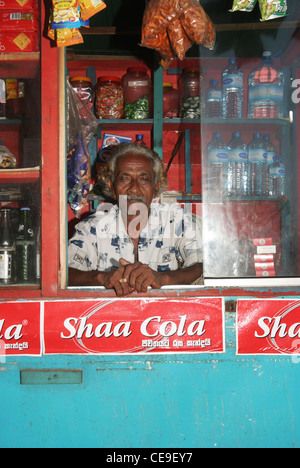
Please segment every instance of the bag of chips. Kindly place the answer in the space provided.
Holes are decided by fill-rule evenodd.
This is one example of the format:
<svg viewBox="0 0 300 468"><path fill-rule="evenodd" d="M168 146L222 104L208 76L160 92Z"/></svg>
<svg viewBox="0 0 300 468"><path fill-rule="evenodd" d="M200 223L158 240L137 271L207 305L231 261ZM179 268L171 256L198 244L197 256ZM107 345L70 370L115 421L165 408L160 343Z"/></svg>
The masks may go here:
<svg viewBox="0 0 300 468"><path fill-rule="evenodd" d="M259 0L259 2L261 13L262 21L264 21L281 18L286 16L288 7L287 6L287 0Z"/></svg>
<svg viewBox="0 0 300 468"><path fill-rule="evenodd" d="M215 46L216 36L216 31L214 25L211 20L197 0L180 0L180 11L181 9L180 20L182 25L187 35L191 41L195 43L203 46L211 50L213 50Z"/></svg>
<svg viewBox="0 0 300 468"><path fill-rule="evenodd" d="M181 60L183 60L188 50L191 48L192 44L183 27L179 18L175 18L169 25L167 29L168 35L170 42L172 48L176 56Z"/></svg>
<svg viewBox="0 0 300 468"><path fill-rule="evenodd" d="M234 0L232 10L230 10L231 12L240 11L249 12L253 11L254 8L257 2L257 0Z"/></svg>

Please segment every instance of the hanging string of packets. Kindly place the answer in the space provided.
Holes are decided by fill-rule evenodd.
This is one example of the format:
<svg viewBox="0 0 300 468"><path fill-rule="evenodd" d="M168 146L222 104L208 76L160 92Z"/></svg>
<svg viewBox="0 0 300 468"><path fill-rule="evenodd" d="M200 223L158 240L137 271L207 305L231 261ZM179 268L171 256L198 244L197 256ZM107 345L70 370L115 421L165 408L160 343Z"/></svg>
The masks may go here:
<svg viewBox="0 0 300 468"><path fill-rule="evenodd" d="M261 15L261 21L266 21L276 19L287 16L287 12L288 8L287 4L287 0L234 0L231 12L240 11L249 12L253 11L253 10L256 5L258 1L260 7Z"/></svg>
<svg viewBox="0 0 300 468"><path fill-rule="evenodd" d="M52 0L52 8L50 13L48 31L48 37L56 42L57 47L63 47L83 43L83 38L80 32L80 27L89 27L89 19L97 13L106 8L106 4L101 0Z"/></svg>

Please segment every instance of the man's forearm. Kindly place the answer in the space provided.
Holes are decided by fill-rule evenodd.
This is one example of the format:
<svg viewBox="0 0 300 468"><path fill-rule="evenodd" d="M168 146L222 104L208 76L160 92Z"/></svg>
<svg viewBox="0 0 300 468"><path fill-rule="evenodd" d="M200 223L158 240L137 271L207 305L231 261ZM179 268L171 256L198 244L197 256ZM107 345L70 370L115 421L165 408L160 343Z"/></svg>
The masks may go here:
<svg viewBox="0 0 300 468"><path fill-rule="evenodd" d="M76 270L78 269L69 268L69 286L104 286L104 280L105 282L104 274L97 271L87 271L89 272L84 271Z"/></svg>
<svg viewBox="0 0 300 468"><path fill-rule="evenodd" d="M188 268L174 270L176 271L170 271L161 273L162 277L162 286L173 285L190 285L194 283L198 279L202 276L203 272L203 263L198 263Z"/></svg>

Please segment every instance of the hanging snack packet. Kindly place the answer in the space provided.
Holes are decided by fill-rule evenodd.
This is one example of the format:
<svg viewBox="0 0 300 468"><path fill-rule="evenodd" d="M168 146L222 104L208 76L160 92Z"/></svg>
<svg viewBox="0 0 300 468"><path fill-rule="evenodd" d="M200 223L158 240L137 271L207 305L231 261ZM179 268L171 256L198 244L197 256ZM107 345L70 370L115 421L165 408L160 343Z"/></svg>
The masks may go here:
<svg viewBox="0 0 300 468"><path fill-rule="evenodd" d="M157 37L158 34L166 29L171 21L179 15L178 8L179 0L150 0L147 4L143 17L142 30L142 38L141 45L152 48L151 40L153 37Z"/></svg>
<svg viewBox="0 0 300 468"><path fill-rule="evenodd" d="M281 18L281 17L285 17L287 14L287 0L259 0L259 2L261 13L262 21L264 21Z"/></svg>
<svg viewBox="0 0 300 468"><path fill-rule="evenodd" d="M195 43L203 46L211 50L215 48L216 32L214 25L211 20L197 0L179 0L181 13L180 18L181 23L188 37L191 41Z"/></svg>
<svg viewBox="0 0 300 468"><path fill-rule="evenodd" d="M71 29L59 29L55 30L55 36L57 47L65 47L69 46L84 43L83 38L78 28L73 28Z"/></svg>
<svg viewBox="0 0 300 468"><path fill-rule="evenodd" d="M53 4L53 16L52 29L81 28L80 17L80 11L77 0L67 0L69 1L61 0L52 0Z"/></svg>
<svg viewBox="0 0 300 468"><path fill-rule="evenodd" d="M84 21L90 18L99 12L106 8L106 4L101 0L79 0L79 4L81 13L81 17Z"/></svg>
<svg viewBox="0 0 300 468"><path fill-rule="evenodd" d="M249 12L253 11L254 8L257 2L257 0L234 0L232 10L230 10L231 12L240 11Z"/></svg>
<svg viewBox="0 0 300 468"><path fill-rule="evenodd" d="M175 18L169 25L167 29L168 34L171 46L174 52L179 59L183 60L187 52L191 47L192 43L185 32L179 18Z"/></svg>

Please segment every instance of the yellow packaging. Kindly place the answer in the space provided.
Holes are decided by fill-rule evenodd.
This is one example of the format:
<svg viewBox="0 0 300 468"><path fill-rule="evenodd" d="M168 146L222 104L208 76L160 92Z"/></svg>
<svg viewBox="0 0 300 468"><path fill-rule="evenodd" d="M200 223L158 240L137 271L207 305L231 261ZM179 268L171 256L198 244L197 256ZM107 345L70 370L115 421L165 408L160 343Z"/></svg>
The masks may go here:
<svg viewBox="0 0 300 468"><path fill-rule="evenodd" d="M99 12L106 8L106 4L101 0L79 0L79 3L81 15L82 20L85 21L87 20Z"/></svg>
<svg viewBox="0 0 300 468"><path fill-rule="evenodd" d="M56 36L56 41L57 47L64 47L78 44L83 43L83 38L78 28L74 28L72 29L59 29L55 30Z"/></svg>

